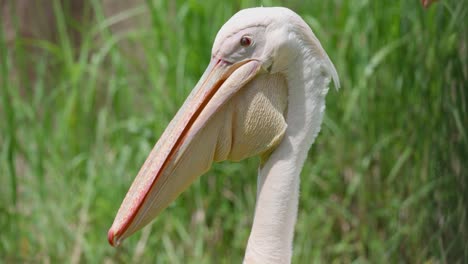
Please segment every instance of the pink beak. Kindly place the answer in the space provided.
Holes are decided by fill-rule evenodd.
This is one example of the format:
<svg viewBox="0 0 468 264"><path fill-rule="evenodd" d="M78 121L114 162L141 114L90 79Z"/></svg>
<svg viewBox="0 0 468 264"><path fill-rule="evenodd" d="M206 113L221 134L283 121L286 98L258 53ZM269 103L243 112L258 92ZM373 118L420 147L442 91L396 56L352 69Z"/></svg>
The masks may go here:
<svg viewBox="0 0 468 264"><path fill-rule="evenodd" d="M193 153L193 140L199 135L210 119L222 105L251 80L255 77L261 68L261 63L256 60L248 60L236 63L232 63L213 58L200 80L158 141L140 170L128 192L117 214L113 224L108 233L108 240L111 245L116 246L124 239L148 224L199 176L208 170L212 163L210 151L210 144L209 139L199 143L198 153Z"/></svg>

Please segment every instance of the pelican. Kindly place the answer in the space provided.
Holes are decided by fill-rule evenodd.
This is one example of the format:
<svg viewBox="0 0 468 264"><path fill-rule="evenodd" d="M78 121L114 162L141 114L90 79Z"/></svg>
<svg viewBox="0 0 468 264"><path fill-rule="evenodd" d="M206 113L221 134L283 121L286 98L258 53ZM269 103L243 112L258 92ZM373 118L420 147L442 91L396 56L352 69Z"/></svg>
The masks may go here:
<svg viewBox="0 0 468 264"><path fill-rule="evenodd" d="M125 198L108 233L109 244L118 246L123 240L149 223L198 177L208 171L212 163L226 160L239 161L252 156L260 156L257 184L256 203L252 227L244 257L244 263L290 263L295 222L297 217L300 173L309 149L319 132L325 108L325 99L331 79L339 88L339 79L333 64L308 25L294 11L280 7L242 9L226 22L219 31L213 44L211 61L201 78L156 144L138 173Z"/></svg>

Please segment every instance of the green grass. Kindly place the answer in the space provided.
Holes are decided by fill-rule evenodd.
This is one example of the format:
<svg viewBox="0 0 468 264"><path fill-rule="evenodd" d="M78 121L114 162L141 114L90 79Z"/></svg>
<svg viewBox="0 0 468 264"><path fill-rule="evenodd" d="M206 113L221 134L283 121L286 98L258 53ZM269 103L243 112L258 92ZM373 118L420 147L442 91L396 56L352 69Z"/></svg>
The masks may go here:
<svg viewBox="0 0 468 264"><path fill-rule="evenodd" d="M53 8L58 29L56 41L18 37L6 47L4 30L0 32L0 262L104 263L239 263L242 259L252 220L255 198L257 160L217 164L156 219L155 223L128 239L118 250L109 246L105 238L119 205L144 159L209 62L212 41L220 26L238 9L258 5L285 5L298 12L311 26L337 68L343 86L339 91L331 90L327 98L327 112L322 130L310 152L301 176L301 199L294 246L293 263L468 263L468 132L467 1L442 0L427 10L422 9L419 1L376 1L362 0L340 1L240 1L225 3L218 1L149 1L111 17L105 17L99 0L90 1L89 11L94 20L83 23L74 20L63 11L62 1L53 0ZM110 26L137 17L148 18L148 26L131 28L124 31L111 31ZM73 28L81 33L81 42L77 46L69 32Z"/></svg>

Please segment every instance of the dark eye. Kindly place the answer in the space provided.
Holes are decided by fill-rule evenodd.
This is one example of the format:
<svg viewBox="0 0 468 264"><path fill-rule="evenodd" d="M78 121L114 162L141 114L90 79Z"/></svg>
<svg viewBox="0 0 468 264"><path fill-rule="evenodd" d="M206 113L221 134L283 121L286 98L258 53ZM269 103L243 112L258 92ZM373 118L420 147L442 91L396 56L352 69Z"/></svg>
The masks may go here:
<svg viewBox="0 0 468 264"><path fill-rule="evenodd" d="M246 47L250 46L252 41L250 37L244 36L240 39L240 45L244 47Z"/></svg>

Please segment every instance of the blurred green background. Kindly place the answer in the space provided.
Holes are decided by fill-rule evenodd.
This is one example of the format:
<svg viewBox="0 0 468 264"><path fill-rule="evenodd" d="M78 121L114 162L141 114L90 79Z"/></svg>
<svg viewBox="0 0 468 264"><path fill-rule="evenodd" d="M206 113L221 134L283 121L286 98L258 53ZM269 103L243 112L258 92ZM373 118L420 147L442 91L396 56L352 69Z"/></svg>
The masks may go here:
<svg viewBox="0 0 468 264"><path fill-rule="evenodd" d="M337 68L343 89L331 89L327 98L327 111L322 130L310 152L301 176L301 198L295 237L293 263L468 263L468 133L467 0L441 0L425 10L419 0L381 1L362 0L306 1L142 1L0 0L2 25L0 40L0 263L241 263L254 211L257 158L238 163L225 162L217 165L180 196L153 224L129 239L118 249L108 246L106 235L121 201L148 153L209 62L212 41L222 24L238 10L246 7L284 5L299 13L312 28Z"/></svg>

